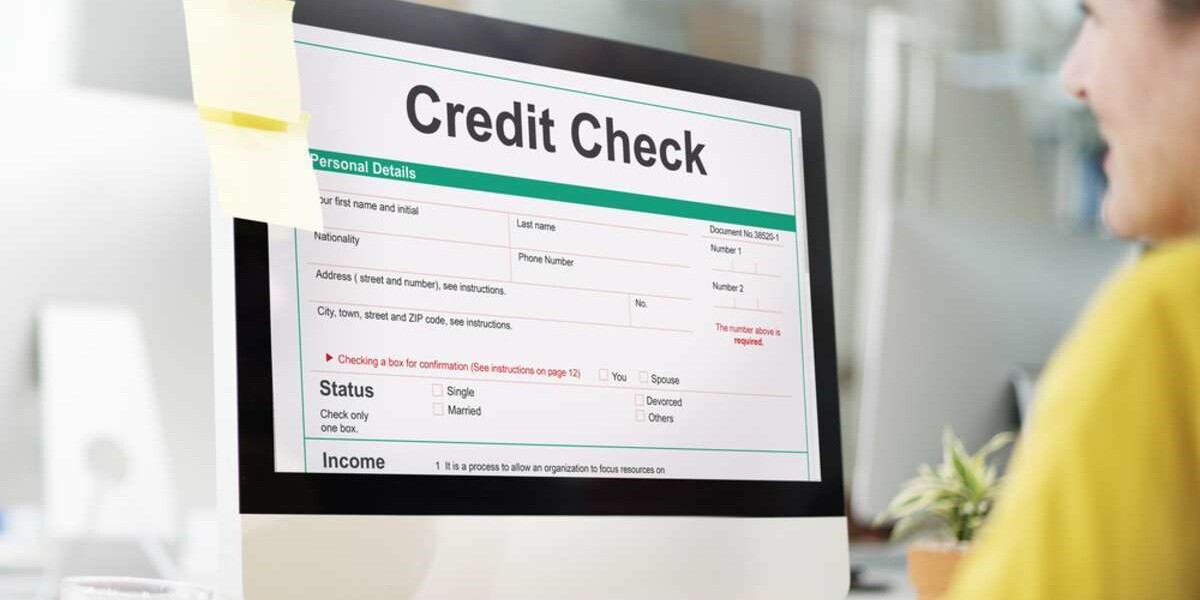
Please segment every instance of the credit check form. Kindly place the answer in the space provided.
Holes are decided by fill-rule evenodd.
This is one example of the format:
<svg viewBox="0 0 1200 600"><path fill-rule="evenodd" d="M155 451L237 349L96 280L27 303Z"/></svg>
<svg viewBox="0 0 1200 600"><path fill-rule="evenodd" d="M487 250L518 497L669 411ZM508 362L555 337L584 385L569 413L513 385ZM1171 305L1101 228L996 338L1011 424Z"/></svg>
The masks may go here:
<svg viewBox="0 0 1200 600"><path fill-rule="evenodd" d="M298 25L296 35L306 110L312 113L311 158L319 179L325 230L316 232L271 226L269 232L273 415L277 472L820 481L799 112Z"/></svg>

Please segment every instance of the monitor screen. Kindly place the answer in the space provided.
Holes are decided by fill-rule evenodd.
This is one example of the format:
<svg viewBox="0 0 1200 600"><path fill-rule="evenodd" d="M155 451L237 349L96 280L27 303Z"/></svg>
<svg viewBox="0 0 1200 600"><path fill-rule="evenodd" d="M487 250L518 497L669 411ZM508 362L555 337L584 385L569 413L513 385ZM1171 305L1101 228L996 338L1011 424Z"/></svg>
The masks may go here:
<svg viewBox="0 0 1200 600"><path fill-rule="evenodd" d="M275 472L551 478L637 478L808 482L821 480L799 111L313 27L296 26L305 110L313 114L309 139L323 207L323 232L270 226L268 236L274 466Z"/></svg>

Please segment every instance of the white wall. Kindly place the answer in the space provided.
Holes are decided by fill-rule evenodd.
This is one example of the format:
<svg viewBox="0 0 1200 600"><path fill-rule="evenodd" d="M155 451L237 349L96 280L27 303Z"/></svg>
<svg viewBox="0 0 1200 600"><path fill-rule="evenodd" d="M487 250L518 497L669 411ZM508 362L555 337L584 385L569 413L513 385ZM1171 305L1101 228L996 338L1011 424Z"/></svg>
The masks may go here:
<svg viewBox="0 0 1200 600"><path fill-rule="evenodd" d="M561 0L462 0L462 9L476 14L628 42L679 51L686 50L681 12L678 7L678 0L571 0L569 10Z"/></svg>

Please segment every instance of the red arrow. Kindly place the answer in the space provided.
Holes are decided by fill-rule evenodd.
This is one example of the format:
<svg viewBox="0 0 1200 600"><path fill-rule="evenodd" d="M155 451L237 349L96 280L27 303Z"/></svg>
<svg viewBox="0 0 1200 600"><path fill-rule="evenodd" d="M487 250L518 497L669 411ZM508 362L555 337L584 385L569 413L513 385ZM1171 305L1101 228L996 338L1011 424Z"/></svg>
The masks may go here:
<svg viewBox="0 0 1200 600"><path fill-rule="evenodd" d="M327 353L326 352L325 357L326 362L328 362L332 360L333 356Z"/></svg>

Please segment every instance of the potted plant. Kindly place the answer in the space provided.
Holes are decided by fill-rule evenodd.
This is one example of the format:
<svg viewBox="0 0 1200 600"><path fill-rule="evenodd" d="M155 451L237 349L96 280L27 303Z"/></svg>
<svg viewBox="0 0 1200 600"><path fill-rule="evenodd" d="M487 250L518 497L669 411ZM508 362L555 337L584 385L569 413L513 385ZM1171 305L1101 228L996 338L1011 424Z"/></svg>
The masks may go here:
<svg viewBox="0 0 1200 600"><path fill-rule="evenodd" d="M909 576L921 600L936 600L948 589L956 567L990 514L1001 481L996 467L987 458L1013 441L1013 433L997 434L972 456L957 437L948 427L943 433L943 462L934 468L923 464L918 470L918 476L907 482L885 511L876 519L876 526L893 520L892 540L914 537L922 538L910 545L907 552Z"/></svg>

